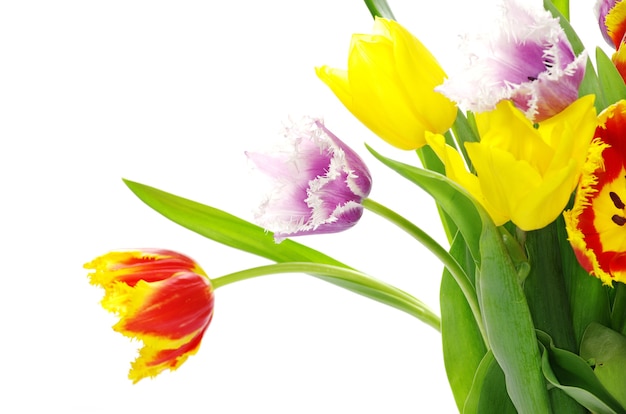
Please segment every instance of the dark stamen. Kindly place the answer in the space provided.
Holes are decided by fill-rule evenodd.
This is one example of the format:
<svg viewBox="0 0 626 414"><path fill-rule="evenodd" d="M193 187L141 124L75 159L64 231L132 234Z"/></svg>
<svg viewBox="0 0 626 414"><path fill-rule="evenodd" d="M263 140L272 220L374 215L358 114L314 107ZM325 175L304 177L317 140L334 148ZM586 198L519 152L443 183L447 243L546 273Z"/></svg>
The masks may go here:
<svg viewBox="0 0 626 414"><path fill-rule="evenodd" d="M624 209L626 206L622 201L618 194L617 194L614 192L610 192L609 195L614 204L616 208L620 209Z"/></svg>
<svg viewBox="0 0 626 414"><path fill-rule="evenodd" d="M620 226L624 226L626 223L626 218L617 215L613 215L611 219L614 223Z"/></svg>
<svg viewBox="0 0 626 414"><path fill-rule="evenodd" d="M538 79L535 77L528 76L527 79L532 82L532 81L536 81Z"/></svg>

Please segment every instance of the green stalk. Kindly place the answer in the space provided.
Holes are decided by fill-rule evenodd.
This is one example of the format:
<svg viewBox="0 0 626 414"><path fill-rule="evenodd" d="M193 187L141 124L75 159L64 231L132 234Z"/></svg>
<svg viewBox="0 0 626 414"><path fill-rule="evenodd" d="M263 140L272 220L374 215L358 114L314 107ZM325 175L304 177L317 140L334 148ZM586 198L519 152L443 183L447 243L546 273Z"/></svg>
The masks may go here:
<svg viewBox="0 0 626 414"><path fill-rule="evenodd" d="M214 289L233 283L261 276L285 273L299 273L310 274L321 279L332 279L334 283L343 287L350 287L353 291L366 292L368 297L372 298L403 311L417 318L440 332L441 319L424 304L416 298L401 290L371 277L361 272L343 267L320 263L304 262L285 262L248 269L232 273L211 280Z"/></svg>
<svg viewBox="0 0 626 414"><path fill-rule="evenodd" d="M471 309L485 343L488 344L486 333L484 329L482 316L475 289L471 281L454 257L431 237L417 226L397 213L369 198L362 201L363 207L384 218L391 222L409 234L435 255L449 271L462 291Z"/></svg>
<svg viewBox="0 0 626 414"><path fill-rule="evenodd" d="M569 0L551 0L554 5L559 11L568 21L570 20L569 5Z"/></svg>
<svg viewBox="0 0 626 414"><path fill-rule="evenodd" d="M530 265L530 271L524 283L524 290L535 328L549 334L557 347L576 353L578 348L575 336L569 299L564 278L558 234L558 220L551 224L541 229L527 232L525 241ZM554 388L549 393L552 406L554 413L584 413L583 408L561 390Z"/></svg>

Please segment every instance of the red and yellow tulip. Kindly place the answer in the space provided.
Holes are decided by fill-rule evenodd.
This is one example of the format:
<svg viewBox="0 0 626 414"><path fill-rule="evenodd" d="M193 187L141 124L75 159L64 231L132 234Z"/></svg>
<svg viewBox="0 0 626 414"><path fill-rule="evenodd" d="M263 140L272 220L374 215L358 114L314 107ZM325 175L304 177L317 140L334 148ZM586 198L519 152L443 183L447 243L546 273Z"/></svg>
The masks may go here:
<svg viewBox="0 0 626 414"><path fill-rule="evenodd" d="M140 340L143 344L138 357L132 364L129 377L134 383L145 377L153 377L166 369L175 370L190 356L197 352L203 335L212 318L214 301L213 290L209 279L201 268L191 259L183 255L172 251L156 249L137 250L110 252L86 264L85 268L93 270L89 275L91 283L105 289L105 295L101 303L105 309L116 314L121 319L113 326L114 330L128 337Z"/></svg>
<svg viewBox="0 0 626 414"><path fill-rule="evenodd" d="M622 100L604 110L598 117L598 125L593 143L590 147L573 208L564 213L566 225L570 242L582 267L608 285L615 281L626 282L626 144L623 139L626 132L626 101Z"/></svg>

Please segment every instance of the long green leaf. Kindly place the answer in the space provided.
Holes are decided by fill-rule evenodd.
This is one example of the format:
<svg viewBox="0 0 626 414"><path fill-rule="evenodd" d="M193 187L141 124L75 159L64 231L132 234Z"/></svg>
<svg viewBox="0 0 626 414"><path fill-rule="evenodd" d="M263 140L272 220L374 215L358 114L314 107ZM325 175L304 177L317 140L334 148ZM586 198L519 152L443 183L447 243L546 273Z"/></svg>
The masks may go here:
<svg viewBox="0 0 626 414"><path fill-rule="evenodd" d="M386 0L364 0L365 3L373 17L381 17L390 19L395 20L395 18Z"/></svg>
<svg viewBox="0 0 626 414"><path fill-rule="evenodd" d="M441 322L441 328L444 362L448 379L459 411L462 411L473 383L477 369L487 350L480 331L472 312L462 291L449 271L445 269L442 278L440 292ZM466 273L473 276L475 271L475 265L467 250L465 243L461 236L457 233L450 250L451 255L463 266Z"/></svg>
<svg viewBox="0 0 626 414"><path fill-rule="evenodd" d="M462 188L443 175L429 170L422 169L389 159L381 155L366 144L367 149L379 160L390 168L419 186L434 198L437 203L453 220L465 239L475 261L480 261L480 252L478 246L482 225L482 219L471 196Z"/></svg>
<svg viewBox="0 0 626 414"><path fill-rule="evenodd" d="M557 219L558 223L558 233L563 271L564 285L568 295L576 344L575 350L578 350L585 330L590 323L595 322L605 325L610 324L610 302L607 289L598 278L590 276L580 265L570 244L562 216Z"/></svg>
<svg viewBox="0 0 626 414"><path fill-rule="evenodd" d="M606 103L607 106L626 98L626 85L614 64L609 57L605 54L603 50L598 47L596 49L596 61L598 68L598 78L605 97Z"/></svg>
<svg viewBox="0 0 626 414"><path fill-rule="evenodd" d="M290 240L285 240L279 244L275 243L272 235L260 227L218 209L168 193L159 189L131 181L125 180L126 184L136 196L149 206L167 218L184 227L219 243L281 263L286 262L311 262L349 268L344 264L318 251ZM318 275L316 277L369 298L405 311L409 308L405 306L405 297L391 295L388 291L378 289L374 286L359 284L352 281Z"/></svg>
<svg viewBox="0 0 626 414"><path fill-rule="evenodd" d="M568 293L564 288L564 280L560 247L558 236L558 225L564 225L563 220L558 220L543 228L527 232L525 244L530 262L530 272L524 284L524 289L534 322L535 328L548 333L559 348L566 349L573 352L578 349L572 322Z"/></svg>
<svg viewBox="0 0 626 414"><path fill-rule="evenodd" d="M495 357L505 374L508 393L520 413L550 413L551 410L544 379L540 369L540 358L531 314L514 265L510 258L495 226L484 224L480 242L480 247L482 255L480 271L477 275L477 284L480 302L490 343Z"/></svg>
<svg viewBox="0 0 626 414"><path fill-rule="evenodd" d="M473 166L465 147L465 142L479 142L480 139L477 132L468 119L461 110L459 110L455 121L452 128L458 149L462 155L464 160L470 171L473 171Z"/></svg>
<svg viewBox="0 0 626 414"><path fill-rule="evenodd" d="M506 388L517 410L522 413L547 413L551 411L544 378L540 366L540 357L534 328L528 305L518 278L517 271L507 252L500 233L484 209L463 189L443 175L438 174L386 158L369 147L371 153L384 164L427 191L455 222L464 238L479 269L476 280L477 291L483 319L491 349L506 378Z"/></svg>
<svg viewBox="0 0 626 414"><path fill-rule="evenodd" d="M320 252L290 240L286 240L279 244L274 241L273 235L262 228L223 211L149 186L128 180L123 181L136 196L150 207L167 218L184 227L219 243L260 256L276 262L301 261L314 262L349 267L344 264Z"/></svg>
<svg viewBox="0 0 626 414"><path fill-rule="evenodd" d="M424 146L416 150L416 152L424 168L441 174L445 174L445 167L434 151L428 146ZM442 208L437 203L437 208L445 234L449 243L451 243L457 231L457 228L454 222Z"/></svg>
<svg viewBox="0 0 626 414"><path fill-rule="evenodd" d="M570 17L569 8L569 0L553 0L552 2L557 9L558 9L562 16L563 16L569 21Z"/></svg>
<svg viewBox="0 0 626 414"><path fill-rule="evenodd" d="M611 320L610 325L612 329L626 336L626 285L623 283L617 283L614 289L614 298L611 313ZM596 321L605 326L609 326L609 323L603 323L600 321Z"/></svg>

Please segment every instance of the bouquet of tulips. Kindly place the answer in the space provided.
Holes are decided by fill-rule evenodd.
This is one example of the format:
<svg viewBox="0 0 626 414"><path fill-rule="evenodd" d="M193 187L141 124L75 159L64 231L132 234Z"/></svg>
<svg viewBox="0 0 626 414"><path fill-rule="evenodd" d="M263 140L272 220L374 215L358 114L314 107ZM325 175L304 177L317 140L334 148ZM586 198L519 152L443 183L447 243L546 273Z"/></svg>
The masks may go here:
<svg viewBox="0 0 626 414"><path fill-rule="evenodd" d="M442 246L413 223L369 196L373 176L357 152L336 136L321 119L304 117L285 126L283 144L270 153L248 152L248 160L274 184L257 211L254 224L213 207L126 179L125 184L146 204L177 224L220 243L276 262L210 279L196 262L183 254L159 248L109 252L85 265L92 283L105 289L102 306L120 317L113 329L144 344L128 375L133 382L177 368L196 352L212 318L215 290L228 284L270 274L299 272L312 276L410 314L441 332L446 371L459 413L626 413L626 142L626 46L626 0L600 0L595 7L601 32L616 51L611 58L597 48L594 65L569 22L569 2L544 0L544 8L524 6L513 0L503 0L500 31L466 38L467 68L449 79L429 50L397 21L385 0L364 0L374 18L374 33L353 35L346 69L318 66L317 75L359 121L394 148L417 153L415 165L396 161L367 146L367 150L381 163L434 198L450 246ZM443 263L439 312L434 312L414 296L332 257L291 239L344 231L356 226L365 210L383 217L430 250Z"/></svg>

